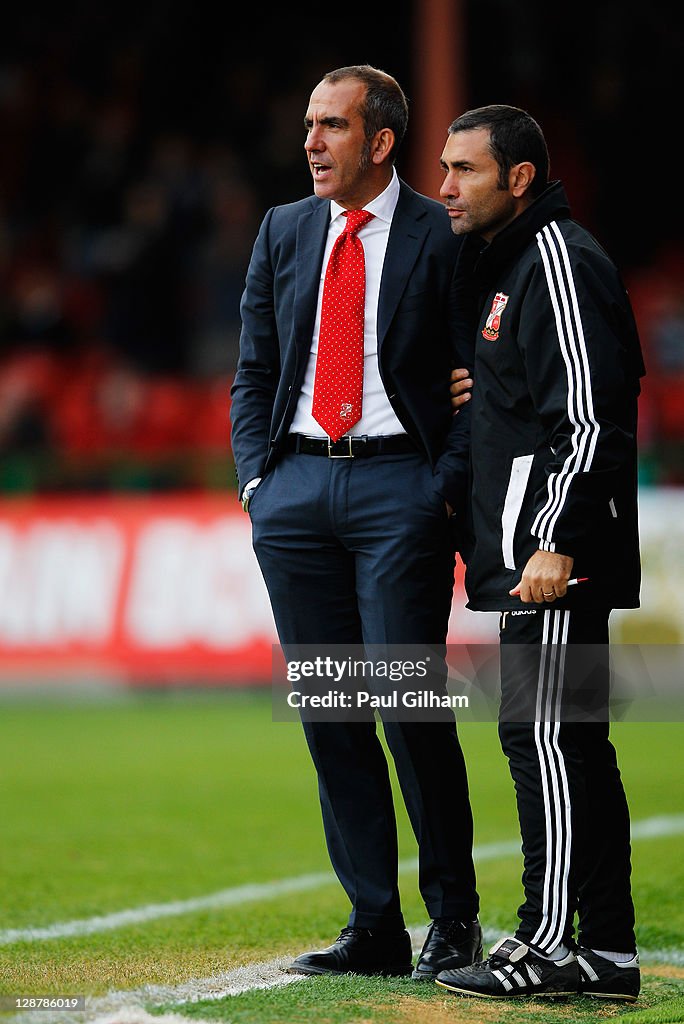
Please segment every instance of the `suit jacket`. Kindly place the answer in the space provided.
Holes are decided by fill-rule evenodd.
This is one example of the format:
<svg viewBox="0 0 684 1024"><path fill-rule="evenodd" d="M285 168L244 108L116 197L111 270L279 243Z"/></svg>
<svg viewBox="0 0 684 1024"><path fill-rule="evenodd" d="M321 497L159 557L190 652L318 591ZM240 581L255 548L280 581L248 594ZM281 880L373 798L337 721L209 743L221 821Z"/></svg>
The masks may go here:
<svg viewBox="0 0 684 1024"><path fill-rule="evenodd" d="M461 239L454 236L442 204L418 194L400 181L400 193L390 229L381 280L377 325L379 370L388 398L400 422L434 467L436 489L455 508L463 508L467 484L469 421L469 404L454 417L449 394L450 371L456 366L472 367L472 333L459 315L453 281ZM232 445L240 491L248 480L266 475L282 454L310 354L324 250L330 219L330 201L312 197L267 211L254 246L241 303L242 326L239 361L231 392Z"/></svg>

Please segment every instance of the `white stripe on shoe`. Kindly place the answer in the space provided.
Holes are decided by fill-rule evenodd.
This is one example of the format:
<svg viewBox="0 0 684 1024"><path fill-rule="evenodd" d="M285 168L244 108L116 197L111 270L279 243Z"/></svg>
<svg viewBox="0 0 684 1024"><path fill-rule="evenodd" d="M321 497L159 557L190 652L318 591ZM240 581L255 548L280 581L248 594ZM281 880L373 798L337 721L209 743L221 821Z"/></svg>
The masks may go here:
<svg viewBox="0 0 684 1024"><path fill-rule="evenodd" d="M581 968L590 980L595 982L599 980L598 974L594 970L586 959L579 953L575 955L578 963Z"/></svg>

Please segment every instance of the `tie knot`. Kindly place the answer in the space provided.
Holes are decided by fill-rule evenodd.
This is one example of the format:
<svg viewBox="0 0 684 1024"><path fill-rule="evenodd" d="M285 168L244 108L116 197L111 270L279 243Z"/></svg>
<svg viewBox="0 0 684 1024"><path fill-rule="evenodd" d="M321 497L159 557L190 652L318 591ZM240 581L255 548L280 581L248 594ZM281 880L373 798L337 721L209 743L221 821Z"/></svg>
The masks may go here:
<svg viewBox="0 0 684 1024"><path fill-rule="evenodd" d="M375 216L364 210L350 210L345 213L347 220L345 231L350 234L355 234L367 223Z"/></svg>

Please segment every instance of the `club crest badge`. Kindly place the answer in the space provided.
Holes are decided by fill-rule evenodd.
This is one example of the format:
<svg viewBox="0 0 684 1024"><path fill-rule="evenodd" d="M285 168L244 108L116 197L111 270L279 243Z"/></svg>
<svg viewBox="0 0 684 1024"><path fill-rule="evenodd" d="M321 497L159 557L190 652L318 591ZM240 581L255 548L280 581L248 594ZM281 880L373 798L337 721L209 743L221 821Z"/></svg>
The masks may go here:
<svg viewBox="0 0 684 1024"><path fill-rule="evenodd" d="M497 292L493 300L491 309L489 313L484 327L481 333L484 339L490 341L494 341L498 339L502 314L509 300L509 296L501 292Z"/></svg>

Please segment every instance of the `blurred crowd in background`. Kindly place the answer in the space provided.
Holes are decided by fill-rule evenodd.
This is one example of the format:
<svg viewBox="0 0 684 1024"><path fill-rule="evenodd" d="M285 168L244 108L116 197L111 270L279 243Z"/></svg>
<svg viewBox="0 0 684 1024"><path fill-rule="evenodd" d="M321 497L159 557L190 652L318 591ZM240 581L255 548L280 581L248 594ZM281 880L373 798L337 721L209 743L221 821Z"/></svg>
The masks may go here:
<svg viewBox="0 0 684 1024"><path fill-rule="evenodd" d="M246 11L239 30L229 17L198 8L180 13L173 4L153 0L137 12L68 4L48 13L14 12L0 45L0 478L1 494L79 491L232 489L233 483L228 415L230 382L238 354L239 300L254 237L266 208L312 191L303 153L303 116L310 90L326 69L367 60L395 74L410 95L420 56L410 51L415 4L400 2L374 16L360 5L345 14L345 25L364 26L364 45L350 44L331 12L299 27L287 12ZM591 31L577 17L571 27L535 2L523 12L500 0L466 3L469 105L499 101L526 106L546 129L555 176L565 179L576 216L590 226L623 269L640 326L648 368L641 411L642 478L648 483L684 485L684 260L673 114L677 60L682 31L653 7L631 22L625 4L595 3ZM410 130L398 169L410 180ZM555 31L564 33L560 51L552 45Z"/></svg>

